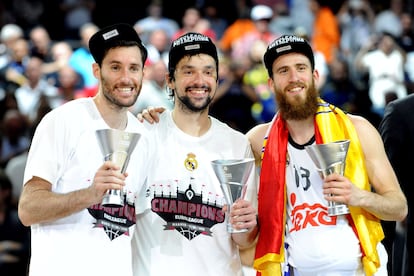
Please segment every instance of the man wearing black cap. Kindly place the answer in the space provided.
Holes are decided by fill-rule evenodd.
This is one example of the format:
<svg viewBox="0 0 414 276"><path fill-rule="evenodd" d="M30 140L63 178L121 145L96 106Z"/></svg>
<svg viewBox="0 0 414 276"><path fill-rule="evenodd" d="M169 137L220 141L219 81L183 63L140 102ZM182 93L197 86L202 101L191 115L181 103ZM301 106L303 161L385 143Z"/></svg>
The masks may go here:
<svg viewBox="0 0 414 276"><path fill-rule="evenodd" d="M254 127L247 135L251 143L257 161L261 162L258 202L258 222L260 231L255 253L254 267L263 275L278 275L290 269L296 275L386 275L387 255L381 242L383 235L380 220L403 220L407 214L407 204L394 172L386 156L381 138L376 130L368 121L361 117L345 113L338 108L322 100L315 86L319 76L315 68L312 47L302 38L286 34L269 44L264 56L264 62L269 74L268 84L274 91L279 109L272 122ZM308 154L305 147L315 144L335 142L340 140L350 140L344 175L333 173L322 179L316 166ZM346 214L328 215L328 201L347 204L350 212Z"/></svg>
<svg viewBox="0 0 414 276"><path fill-rule="evenodd" d="M135 103L140 92L143 75L143 69L147 54L146 50L134 29L127 24L117 24L98 31L92 36L89 42L90 50L96 62L92 68L94 75L99 81L99 89L95 97L74 100L53 110L45 116L36 129L29 154L24 177L24 186L19 205L19 216L24 225L30 225L32 236L30 268L30 276L119 275L125 276L132 275L131 256L131 237L135 228L135 201L141 191L146 191L143 187L146 174L150 165L152 149L144 128L127 109ZM134 151L129 157L127 173L121 173L119 165L111 161L104 162L104 156L99 146L95 130L108 128L120 130L130 133L140 133L141 137ZM104 196L108 190L123 190L125 205L121 207L106 207L101 204Z"/></svg>
<svg viewBox="0 0 414 276"><path fill-rule="evenodd" d="M208 114L210 104L216 92L218 84L218 56L216 47L208 36L197 33L188 33L173 41L170 49L167 79L167 85L174 99L174 107L172 111L165 111L160 116L159 124L149 125L156 138L152 141L161 153L155 168L149 174L148 205L137 211L137 227L133 241L134 267L134 275L197 275L214 276L218 275L242 276L242 269L237 245L242 247L256 236L256 210L248 200L240 200L232 206L232 212L229 218L222 209L226 202L218 180L213 171L211 161L218 159L241 159L253 157L248 140L243 134L232 129ZM247 232L231 234L227 231L227 222L231 222L235 229L247 229ZM255 184L255 170L251 169L247 184ZM248 190L246 194L255 196L257 192Z"/></svg>

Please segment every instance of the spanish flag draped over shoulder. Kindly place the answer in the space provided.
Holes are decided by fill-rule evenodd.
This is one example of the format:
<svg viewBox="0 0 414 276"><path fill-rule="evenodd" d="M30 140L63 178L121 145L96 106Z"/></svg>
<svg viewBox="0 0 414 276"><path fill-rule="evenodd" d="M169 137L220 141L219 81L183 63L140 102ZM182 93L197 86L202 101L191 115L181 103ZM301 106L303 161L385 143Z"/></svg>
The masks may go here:
<svg viewBox="0 0 414 276"><path fill-rule="evenodd" d="M284 120L277 114L274 119L264 143L264 148L260 178L258 213L260 232L255 255L254 268L258 271L258 275L267 276L282 276L281 263L285 261L284 256L284 242L286 219L286 186L285 180L288 133ZM371 190L366 171L364 157L356 131L352 123L342 110L319 99L319 106L315 118L315 134L317 143L326 143L346 139L351 140L346 160L345 175L358 187L365 190ZM372 276L380 265L379 258L376 248L377 244L384 238L384 234L379 219L359 207L348 206L351 213L350 222L359 239L362 252L362 261L366 276Z"/></svg>

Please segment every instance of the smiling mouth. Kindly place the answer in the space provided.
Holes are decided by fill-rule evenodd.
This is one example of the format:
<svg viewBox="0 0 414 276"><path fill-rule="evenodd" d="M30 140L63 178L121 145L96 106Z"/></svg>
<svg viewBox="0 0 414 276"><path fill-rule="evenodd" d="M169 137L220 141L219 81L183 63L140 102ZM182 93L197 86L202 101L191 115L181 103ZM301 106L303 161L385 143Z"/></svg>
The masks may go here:
<svg viewBox="0 0 414 276"><path fill-rule="evenodd" d="M133 88L132 87L128 87L126 88L117 88L117 90L119 90L121 92L128 93L133 91Z"/></svg>
<svg viewBox="0 0 414 276"><path fill-rule="evenodd" d="M191 87L186 89L186 92L188 92L192 94L199 95L207 94L209 91L209 89L205 87Z"/></svg>
<svg viewBox="0 0 414 276"><path fill-rule="evenodd" d="M303 85L293 85L291 86L286 89L288 91L286 92L293 93L298 93L302 91L303 91L304 87Z"/></svg>

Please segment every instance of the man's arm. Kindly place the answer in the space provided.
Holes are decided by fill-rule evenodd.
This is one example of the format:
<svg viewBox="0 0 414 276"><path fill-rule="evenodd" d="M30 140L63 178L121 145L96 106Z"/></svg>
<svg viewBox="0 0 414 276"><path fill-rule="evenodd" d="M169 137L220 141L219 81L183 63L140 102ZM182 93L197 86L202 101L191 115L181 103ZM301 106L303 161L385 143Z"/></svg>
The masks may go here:
<svg viewBox="0 0 414 276"><path fill-rule="evenodd" d="M324 193L327 200L346 203L350 206L359 206L382 220L396 221L400 221L404 220L408 212L407 201L400 187L398 180L385 152L382 140L377 130L366 119L356 116L350 116L354 124L357 131L365 158L365 162L369 181L372 187L372 191L368 191L360 189L351 183L346 177L336 174L330 175L325 178L324 189Z"/></svg>
<svg viewBox="0 0 414 276"><path fill-rule="evenodd" d="M18 211L21 222L26 226L34 224L53 221L65 217L82 210L92 205L100 203L107 190L112 189L121 189L125 184L125 177L128 175L119 173L120 168L114 162L106 161L99 169L95 175L92 185L87 188L63 194L52 192L52 185L47 181L38 177L34 177L27 182L23 188L19 203Z"/></svg>

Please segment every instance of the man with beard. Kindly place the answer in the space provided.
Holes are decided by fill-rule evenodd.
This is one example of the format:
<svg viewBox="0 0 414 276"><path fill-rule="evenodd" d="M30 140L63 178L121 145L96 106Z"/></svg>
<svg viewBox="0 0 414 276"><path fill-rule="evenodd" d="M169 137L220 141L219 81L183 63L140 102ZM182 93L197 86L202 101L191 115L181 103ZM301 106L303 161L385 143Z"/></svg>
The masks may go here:
<svg viewBox="0 0 414 276"><path fill-rule="evenodd" d="M232 213L229 218L224 212L225 198L211 164L215 159L235 159L240 161L249 157L253 165L254 160L249 141L244 135L209 115L209 107L218 87L218 59L217 50L211 39L204 35L190 32L181 36L172 42L169 54L168 72L166 77L168 88L174 99L174 107L160 115L158 124L146 124L155 137L153 141L160 153L156 166L149 172L147 196L147 205L140 205L141 209L137 210L137 228L134 236L133 247L134 256L133 261L134 275L207 275L242 276L242 269L238 248L252 243L257 234L256 219L256 208L247 200L240 199L231 207ZM247 229L247 232L230 234L227 230L228 220L236 230ZM247 182L254 185L256 171L252 168ZM253 190L246 193L255 199L257 191Z"/></svg>
<svg viewBox="0 0 414 276"><path fill-rule="evenodd" d="M143 69L147 56L147 52L134 28L126 24L117 24L98 31L89 41L89 47L96 62L92 67L94 75L99 81L99 89L96 97L73 100L51 111L43 117L37 128L32 141L25 170L24 185L19 204L19 216L23 224L31 227L31 245L30 276L117 275L132 276L131 255L131 237L135 228L135 202L141 191L145 192L145 179L153 152L145 129L128 110L135 102L140 92L143 78ZM140 133L141 137L134 151L130 154L127 172L115 161L108 161L99 147L96 131L102 129L121 130L123 134ZM108 190L122 190L124 205L120 207L102 205L102 201ZM111 139L109 147L116 147L116 143Z"/></svg>
<svg viewBox="0 0 414 276"><path fill-rule="evenodd" d="M400 221L407 216L407 202L385 153L381 138L376 129L364 118L348 114L321 99L315 86L319 76L315 69L313 51L307 41L299 37L288 35L277 39L269 45L264 56L264 62L269 75L268 85L274 90L279 109L272 122L256 126L247 133L257 162L261 164L258 209L259 238L256 247L254 266L262 275L281 275L283 271L291 272L295 275L386 275L387 254L381 242L384 236L379 220ZM334 172L323 179L304 148L309 145L333 142L346 139L350 141L344 176ZM351 214L328 216L328 201L343 203L349 207Z"/></svg>

